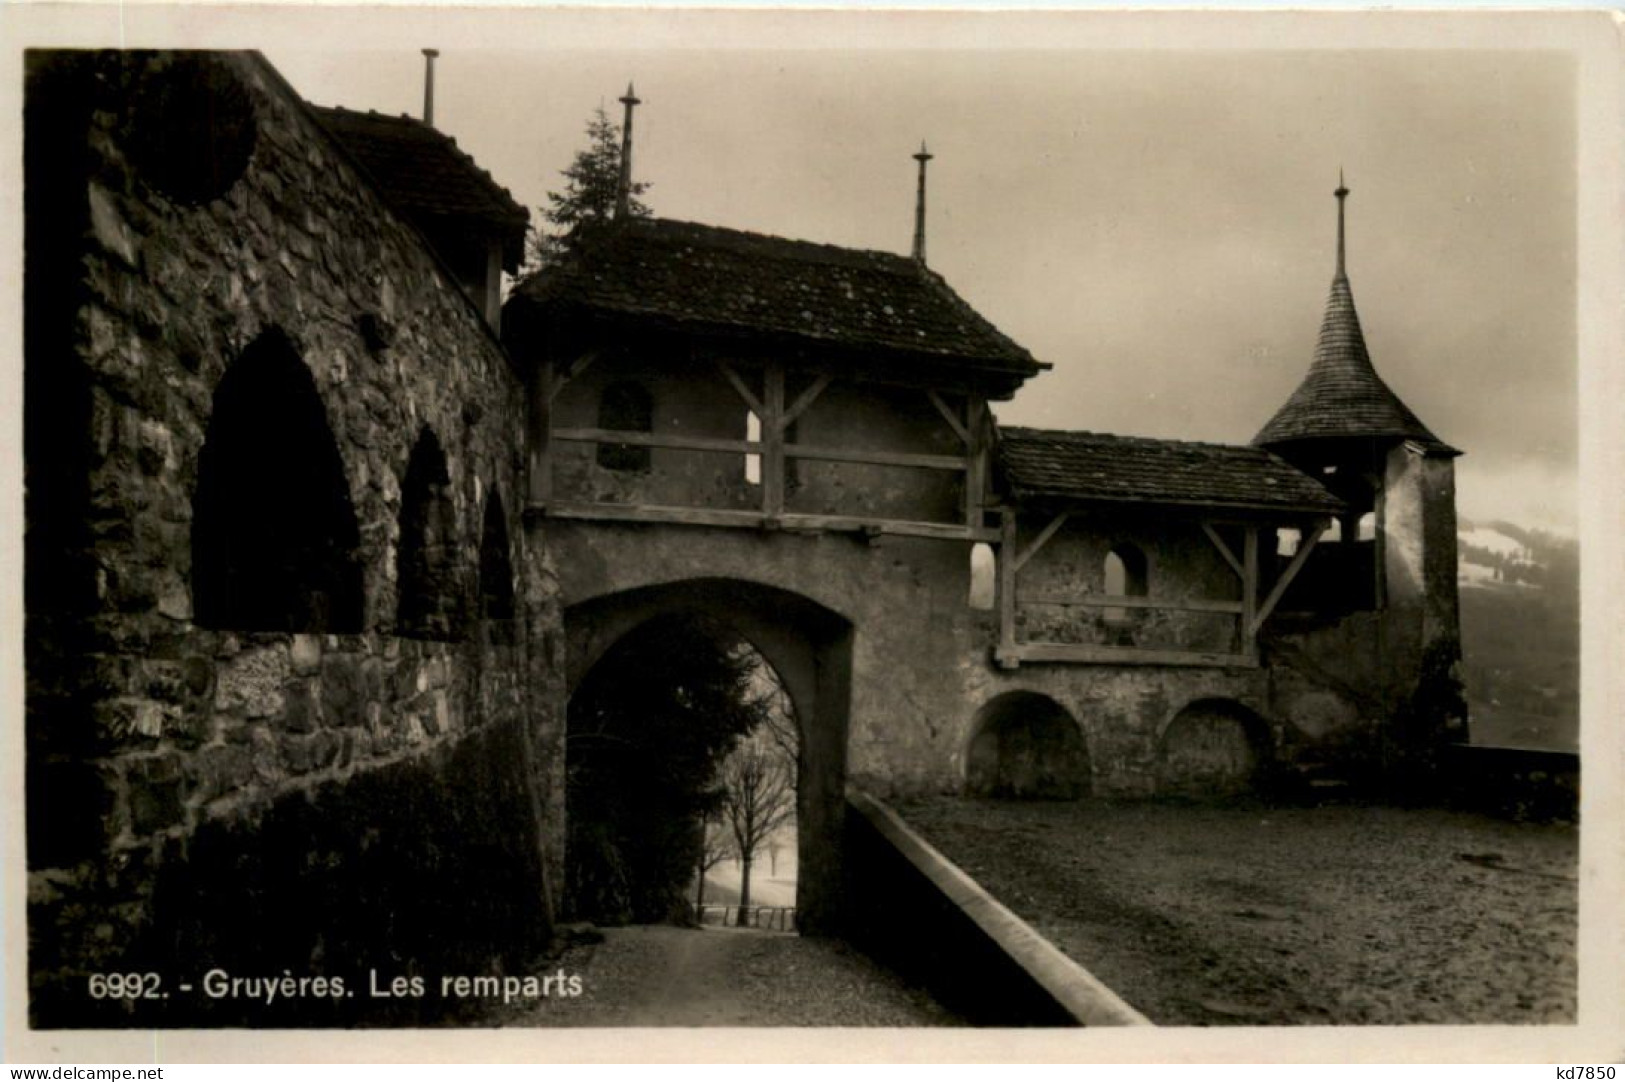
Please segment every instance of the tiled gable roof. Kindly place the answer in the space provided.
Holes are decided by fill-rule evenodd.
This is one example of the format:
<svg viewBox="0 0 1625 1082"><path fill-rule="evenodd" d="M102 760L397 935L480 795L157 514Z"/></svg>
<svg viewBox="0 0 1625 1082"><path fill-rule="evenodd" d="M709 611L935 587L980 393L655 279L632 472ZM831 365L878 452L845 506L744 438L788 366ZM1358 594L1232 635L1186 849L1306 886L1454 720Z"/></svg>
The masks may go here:
<svg viewBox="0 0 1625 1082"><path fill-rule="evenodd" d="M1385 383L1371 364L1347 276L1339 272L1334 278L1319 337L1314 361L1302 383L1253 440L1256 445L1269 446L1304 439L1362 437L1401 437L1435 445L1443 445Z"/></svg>
<svg viewBox="0 0 1625 1082"><path fill-rule="evenodd" d="M939 276L910 257L792 240L717 227L663 219L634 219L603 226L579 238L572 252L519 287L516 294L528 304L657 321L700 332L765 335L932 358L1025 379L1046 367L962 301Z"/></svg>
<svg viewBox="0 0 1625 1082"><path fill-rule="evenodd" d="M1333 514L1344 509L1343 503L1312 478L1263 448L1119 436L1087 432L1000 427L997 459L1015 499L1045 498L1062 502L1125 502Z"/></svg>
<svg viewBox="0 0 1625 1082"><path fill-rule="evenodd" d="M311 106L317 117L372 177L388 201L406 215L472 219L489 224L504 239L505 261L517 264L529 218L528 212L451 138L415 118L356 112L340 108Z"/></svg>

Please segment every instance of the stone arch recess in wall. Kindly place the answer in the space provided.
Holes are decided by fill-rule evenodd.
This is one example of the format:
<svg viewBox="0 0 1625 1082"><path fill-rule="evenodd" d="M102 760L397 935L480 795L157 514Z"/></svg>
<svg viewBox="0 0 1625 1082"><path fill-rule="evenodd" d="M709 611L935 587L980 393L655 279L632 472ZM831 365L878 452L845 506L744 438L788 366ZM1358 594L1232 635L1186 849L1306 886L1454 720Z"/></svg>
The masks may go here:
<svg viewBox="0 0 1625 1082"><path fill-rule="evenodd" d="M1159 794L1198 797L1221 797L1238 795L1255 790L1273 756L1269 723L1250 708L1231 699L1197 699L1183 708L1165 725L1158 746L1157 787Z"/></svg>
<svg viewBox="0 0 1625 1082"><path fill-rule="evenodd" d="M1047 696L1029 691L1010 691L993 698L978 712L966 754L966 790L969 795L1021 799L1076 799L1088 794L1091 787L1091 767L1087 747L1078 723L1063 706Z"/></svg>
<svg viewBox="0 0 1625 1082"><path fill-rule="evenodd" d="M359 532L342 461L311 373L284 332L272 329L259 336L229 368L215 392L193 500L192 563L194 619L199 625L230 630L353 633L363 629L363 582L358 554Z"/></svg>
<svg viewBox="0 0 1625 1082"><path fill-rule="evenodd" d="M424 426L412 450L402 486L397 555L397 634L414 638L455 642L466 634L465 586L450 475L441 443L430 428Z"/></svg>
<svg viewBox="0 0 1625 1082"><path fill-rule="evenodd" d="M659 616L681 613L705 615L739 635L760 653L781 679L800 726L801 748L797 780L797 813L799 840L798 927L805 933L826 934L839 930L841 919L841 854L845 812L846 754L852 690L852 625L844 617L803 596L771 586L733 579L701 578L607 594L572 606L564 612L568 651L567 686L571 694L606 651L630 631Z"/></svg>

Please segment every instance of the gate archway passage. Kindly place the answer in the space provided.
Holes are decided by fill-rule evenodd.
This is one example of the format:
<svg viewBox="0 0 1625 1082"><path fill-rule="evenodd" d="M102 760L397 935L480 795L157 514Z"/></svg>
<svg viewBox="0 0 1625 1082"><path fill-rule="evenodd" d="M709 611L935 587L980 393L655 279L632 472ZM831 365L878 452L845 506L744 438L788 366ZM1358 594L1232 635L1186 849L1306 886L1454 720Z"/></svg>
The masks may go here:
<svg viewBox="0 0 1625 1082"><path fill-rule="evenodd" d="M596 666L619 641L655 620L681 616L709 621L750 644L776 672L790 700L800 729L800 753L797 766L798 876L797 908L800 931L819 934L837 931L840 922L841 850L845 803L846 753L851 704L852 626L844 617L802 596L780 589L740 580L705 578L628 590L581 602L565 610L568 658L567 683L572 701Z"/></svg>

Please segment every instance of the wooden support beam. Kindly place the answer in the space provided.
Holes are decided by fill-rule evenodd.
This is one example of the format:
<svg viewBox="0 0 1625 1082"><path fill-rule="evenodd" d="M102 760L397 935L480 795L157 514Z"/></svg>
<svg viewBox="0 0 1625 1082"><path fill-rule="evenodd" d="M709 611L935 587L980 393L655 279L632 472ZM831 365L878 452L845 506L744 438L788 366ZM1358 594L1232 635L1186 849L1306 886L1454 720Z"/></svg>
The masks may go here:
<svg viewBox="0 0 1625 1082"><path fill-rule="evenodd" d="M950 408L935 389L927 389L926 393L929 399L961 441L968 446L973 442L972 434Z"/></svg>
<svg viewBox="0 0 1625 1082"><path fill-rule="evenodd" d="M968 526L982 526L987 474L988 450L985 398L972 394L967 401L967 427L969 438L966 448L967 462L965 480L965 519Z"/></svg>
<svg viewBox="0 0 1625 1082"><path fill-rule="evenodd" d="M760 412L762 435L765 446L761 460L761 487L764 515L771 519L783 513L785 498L785 451L784 428L785 371L782 362L769 361L764 373L764 393Z"/></svg>
<svg viewBox="0 0 1625 1082"><path fill-rule="evenodd" d="M996 554L996 562L998 574L997 595L999 618L999 644L996 657L1002 667L1013 669L1019 665L1019 658L1012 653L1016 646L1015 626L1016 608L1016 581L1017 515L1013 509L1006 509L1001 513L1000 542Z"/></svg>
<svg viewBox="0 0 1625 1082"><path fill-rule="evenodd" d="M763 404L750 389L734 369L725 360L717 359L715 363L724 376L733 387L751 411L761 418L764 412Z"/></svg>
<svg viewBox="0 0 1625 1082"><path fill-rule="evenodd" d="M1204 520L1200 525L1210 541L1239 578L1246 579L1246 574L1243 564L1239 561L1221 536L1210 522Z"/></svg>
<svg viewBox="0 0 1625 1082"><path fill-rule="evenodd" d="M1305 536L1296 554L1256 613L1250 626L1250 634L1256 634L1273 610L1307 560L1309 555L1328 527L1330 519L1321 519Z"/></svg>
<svg viewBox="0 0 1625 1082"><path fill-rule="evenodd" d="M963 472L967 468L964 457L899 452L856 450L811 446L800 444L787 444L784 451L787 456L797 458L874 465L905 467Z"/></svg>
<svg viewBox="0 0 1625 1082"><path fill-rule="evenodd" d="M1240 625L1243 654L1249 656L1256 655L1256 635L1259 574L1259 530L1257 526L1245 526L1244 546L1243 581L1242 585L1243 607Z"/></svg>
<svg viewBox="0 0 1625 1082"><path fill-rule="evenodd" d="M550 451L551 427L551 410L554 392L554 378L549 364L542 362L533 369L527 388L526 442L527 446L526 497L529 505L538 506L546 504L552 493L552 459Z"/></svg>
<svg viewBox="0 0 1625 1082"><path fill-rule="evenodd" d="M590 351L577 358L563 369L553 374L548 392L549 402L555 400L564 387L572 380L578 377L600 357L600 351Z"/></svg>
<svg viewBox="0 0 1625 1082"><path fill-rule="evenodd" d="M549 517L570 520L748 528L758 529L773 525L786 531L841 532L870 536L893 535L962 542L999 540L1000 532L990 529L973 531L958 523L938 523L828 515L786 513L772 520L755 510L697 508L676 506L561 501L548 506Z"/></svg>
<svg viewBox="0 0 1625 1082"><path fill-rule="evenodd" d="M1047 663L1117 665L1147 665L1201 667L1256 668L1259 663L1257 658L1238 654L1171 650L1159 650L1091 644L1043 643L1024 643L999 648L995 655L1002 666L1013 667L1022 663Z"/></svg>
<svg viewBox="0 0 1625 1082"><path fill-rule="evenodd" d="M765 442L757 441L681 436L597 428L569 428L556 430L551 434L554 440L566 442L583 442L730 454L757 454L765 451Z"/></svg>
<svg viewBox="0 0 1625 1082"><path fill-rule="evenodd" d="M1018 571L1025 566L1040 549L1048 542L1067 520L1069 516L1069 512L1060 512L1045 526L1031 544L1015 558L1014 569Z"/></svg>
<svg viewBox="0 0 1625 1082"><path fill-rule="evenodd" d="M798 420L803 413L812 406L817 399L833 381L833 376L827 373L822 373L817 376L812 384L801 392L784 411L784 423L786 427Z"/></svg>
<svg viewBox="0 0 1625 1082"><path fill-rule="evenodd" d="M1194 599L1171 601L1140 596L1108 595L1056 595L1024 594L1019 597L1020 603L1093 608L1121 608L1186 612L1199 612L1235 615L1243 612L1244 601Z"/></svg>

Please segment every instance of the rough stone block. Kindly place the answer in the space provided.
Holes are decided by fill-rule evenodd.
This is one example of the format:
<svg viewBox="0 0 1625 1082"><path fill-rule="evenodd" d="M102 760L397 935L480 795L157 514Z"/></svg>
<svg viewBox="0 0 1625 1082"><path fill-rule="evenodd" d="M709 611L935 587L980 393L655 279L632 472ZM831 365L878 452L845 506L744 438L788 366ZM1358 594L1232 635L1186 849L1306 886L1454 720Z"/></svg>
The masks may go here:
<svg viewBox="0 0 1625 1082"><path fill-rule="evenodd" d="M221 744L203 748L190 760L189 771L194 797L205 802L236 793L253 779L254 772L250 749L243 744Z"/></svg>
<svg viewBox="0 0 1625 1082"><path fill-rule="evenodd" d="M323 714L329 725L344 726L356 724L365 716L366 705L372 699L362 658L353 654L330 654L325 655L321 664L320 697Z"/></svg>
<svg viewBox="0 0 1625 1082"><path fill-rule="evenodd" d="M165 710L162 704L146 699L125 696L97 702L92 710L95 731L102 740L113 743L139 738L156 739L162 735L164 730Z"/></svg>
<svg viewBox="0 0 1625 1082"><path fill-rule="evenodd" d="M284 707L279 719L282 729L289 733L310 733L321 727L321 705L314 681L302 680L289 685L284 692Z"/></svg>
<svg viewBox="0 0 1625 1082"><path fill-rule="evenodd" d="M262 718L276 715L284 709L283 686L288 678L290 666L287 647L282 644L270 644L243 651L220 668L217 680L216 709L222 712L239 714L247 718Z"/></svg>
<svg viewBox="0 0 1625 1082"><path fill-rule="evenodd" d="M139 262L135 235L118 209L113 197L102 186L91 184L89 191L89 200L92 232L101 247L132 269L137 267Z"/></svg>
<svg viewBox="0 0 1625 1082"><path fill-rule="evenodd" d="M294 672L300 676L309 676L322 666L322 635L294 635L293 641L288 649L288 658L293 664Z"/></svg>
<svg viewBox="0 0 1625 1082"><path fill-rule="evenodd" d="M151 835L181 824L185 817L185 778L179 758L174 755L138 760L131 764L126 774L132 830L137 836Z"/></svg>

